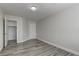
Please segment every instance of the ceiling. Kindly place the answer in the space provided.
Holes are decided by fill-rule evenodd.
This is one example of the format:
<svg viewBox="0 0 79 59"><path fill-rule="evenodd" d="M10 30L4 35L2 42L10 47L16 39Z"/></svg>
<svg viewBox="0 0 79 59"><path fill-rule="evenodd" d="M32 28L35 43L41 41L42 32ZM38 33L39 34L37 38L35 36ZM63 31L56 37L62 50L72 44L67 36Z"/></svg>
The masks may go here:
<svg viewBox="0 0 79 59"><path fill-rule="evenodd" d="M36 21L49 16L52 14L56 14L55 13L65 9L66 8L70 7L75 4L71 3L0 3L0 7L2 10L4 14L8 14L13 15L20 16L30 20L35 20ZM32 6L36 6L37 8L37 10L35 11L30 10L29 6L30 8Z"/></svg>

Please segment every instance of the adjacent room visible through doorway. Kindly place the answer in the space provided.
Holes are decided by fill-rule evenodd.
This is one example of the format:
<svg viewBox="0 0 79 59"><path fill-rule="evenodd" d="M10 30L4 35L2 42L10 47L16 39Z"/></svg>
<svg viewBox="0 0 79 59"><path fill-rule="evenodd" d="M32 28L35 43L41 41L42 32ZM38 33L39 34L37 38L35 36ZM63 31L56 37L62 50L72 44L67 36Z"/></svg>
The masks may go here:
<svg viewBox="0 0 79 59"><path fill-rule="evenodd" d="M7 27L8 31L8 45L12 45L17 43L17 28L16 23L18 22L14 21L8 21L8 29Z"/></svg>

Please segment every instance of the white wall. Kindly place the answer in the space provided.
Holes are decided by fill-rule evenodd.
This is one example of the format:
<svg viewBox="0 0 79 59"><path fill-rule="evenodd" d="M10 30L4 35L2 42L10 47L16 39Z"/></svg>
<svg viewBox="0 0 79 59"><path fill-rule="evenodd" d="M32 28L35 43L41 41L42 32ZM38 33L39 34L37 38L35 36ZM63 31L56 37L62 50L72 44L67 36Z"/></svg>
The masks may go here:
<svg viewBox="0 0 79 59"><path fill-rule="evenodd" d="M61 46L65 48L70 49L74 51L79 53L79 4L78 6L74 6L57 14L46 19L41 20L37 22L37 27L36 25L37 29L37 38L43 40L47 41L51 43L53 43L57 45Z"/></svg>
<svg viewBox="0 0 79 59"><path fill-rule="evenodd" d="M0 52L3 48L3 21L2 14L3 16L1 9L0 12Z"/></svg>
<svg viewBox="0 0 79 59"><path fill-rule="evenodd" d="M36 22L28 19L23 18L23 40L26 41L30 39L35 39L36 37Z"/></svg>
<svg viewBox="0 0 79 59"><path fill-rule="evenodd" d="M36 22L28 19L23 19L23 33L24 41L31 39L35 39L36 37Z"/></svg>
<svg viewBox="0 0 79 59"><path fill-rule="evenodd" d="M24 18L23 19L23 37L24 41L29 40L28 37L29 39L29 20Z"/></svg>
<svg viewBox="0 0 79 59"><path fill-rule="evenodd" d="M31 21L30 19L29 24L29 39L36 39L36 22L35 21Z"/></svg>

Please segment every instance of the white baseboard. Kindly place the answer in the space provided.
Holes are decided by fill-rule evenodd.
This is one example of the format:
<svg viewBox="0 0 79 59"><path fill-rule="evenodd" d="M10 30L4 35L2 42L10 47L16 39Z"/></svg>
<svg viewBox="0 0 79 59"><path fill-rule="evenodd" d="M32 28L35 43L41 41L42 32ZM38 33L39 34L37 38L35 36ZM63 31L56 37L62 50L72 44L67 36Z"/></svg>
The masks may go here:
<svg viewBox="0 0 79 59"><path fill-rule="evenodd" d="M26 39L28 40L23 40L23 42L30 40L31 39Z"/></svg>
<svg viewBox="0 0 79 59"><path fill-rule="evenodd" d="M35 38L30 38L32 39L28 38L27 40L24 40L16 43L20 43L33 39L37 39Z"/></svg>
<svg viewBox="0 0 79 59"><path fill-rule="evenodd" d="M0 49L0 53L3 49L3 48L2 46Z"/></svg>
<svg viewBox="0 0 79 59"><path fill-rule="evenodd" d="M43 40L39 38L37 39L40 40L44 42L57 47L64 50L74 54L77 55L79 55L79 52L69 49L59 45L49 42L45 40Z"/></svg>

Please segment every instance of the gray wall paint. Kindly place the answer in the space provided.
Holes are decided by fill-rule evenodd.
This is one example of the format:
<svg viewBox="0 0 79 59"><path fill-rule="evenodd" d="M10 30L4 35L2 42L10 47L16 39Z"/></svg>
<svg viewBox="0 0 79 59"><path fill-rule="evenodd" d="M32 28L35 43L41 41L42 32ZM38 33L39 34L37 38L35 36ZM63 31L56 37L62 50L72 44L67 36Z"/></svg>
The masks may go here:
<svg viewBox="0 0 79 59"><path fill-rule="evenodd" d="M36 25L37 31L37 38L48 41L49 42L54 43L63 47L73 50L77 52L79 52L79 5L75 6L74 6L57 14L48 18L37 22L37 27Z"/></svg>

